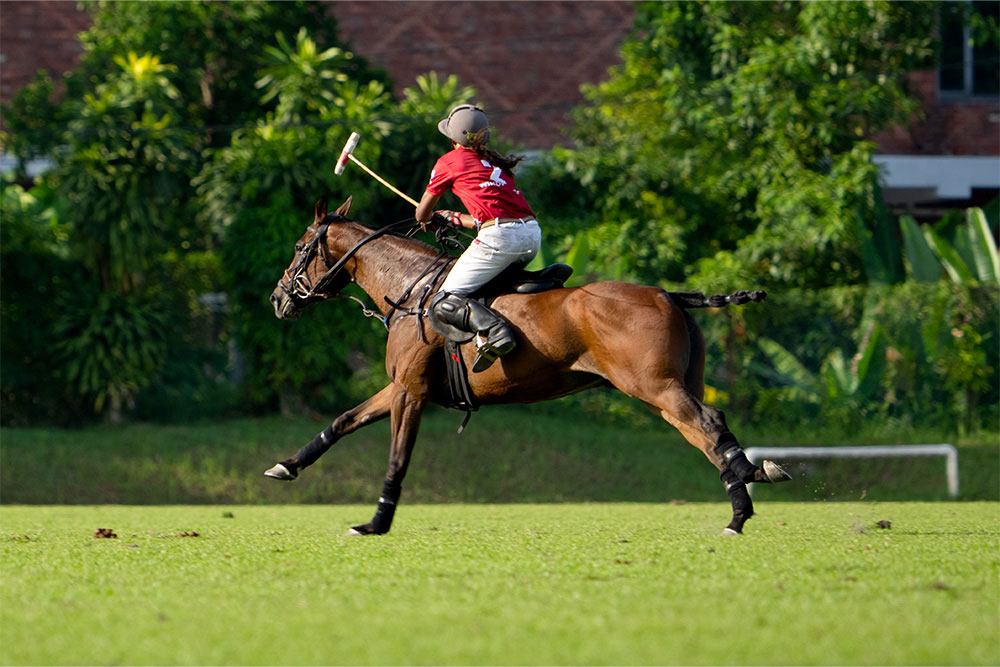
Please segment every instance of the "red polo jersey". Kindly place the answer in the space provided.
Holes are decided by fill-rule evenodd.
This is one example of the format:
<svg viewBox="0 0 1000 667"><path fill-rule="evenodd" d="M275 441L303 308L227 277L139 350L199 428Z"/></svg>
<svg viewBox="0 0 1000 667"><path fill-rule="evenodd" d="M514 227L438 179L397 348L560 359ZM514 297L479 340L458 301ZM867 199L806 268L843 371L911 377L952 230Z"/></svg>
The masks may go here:
<svg viewBox="0 0 1000 667"><path fill-rule="evenodd" d="M478 220L484 221L499 217L522 218L534 215L521 191L516 188L513 175L495 166L471 150L458 148L443 155L435 164L426 190L437 196L441 196L450 189L461 201L472 216Z"/></svg>

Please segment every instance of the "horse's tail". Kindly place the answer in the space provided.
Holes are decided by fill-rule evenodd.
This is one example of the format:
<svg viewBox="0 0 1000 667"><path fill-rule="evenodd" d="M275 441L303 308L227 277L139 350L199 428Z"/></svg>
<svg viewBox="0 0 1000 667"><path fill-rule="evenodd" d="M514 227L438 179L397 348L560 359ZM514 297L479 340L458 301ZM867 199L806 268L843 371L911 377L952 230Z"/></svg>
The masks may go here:
<svg viewBox="0 0 1000 667"><path fill-rule="evenodd" d="M751 301L760 302L766 298L766 292L762 290L751 291L740 290L728 295L718 294L707 297L701 292L690 291L686 292L668 292L673 301L684 309L712 307L716 308L728 305L741 305Z"/></svg>

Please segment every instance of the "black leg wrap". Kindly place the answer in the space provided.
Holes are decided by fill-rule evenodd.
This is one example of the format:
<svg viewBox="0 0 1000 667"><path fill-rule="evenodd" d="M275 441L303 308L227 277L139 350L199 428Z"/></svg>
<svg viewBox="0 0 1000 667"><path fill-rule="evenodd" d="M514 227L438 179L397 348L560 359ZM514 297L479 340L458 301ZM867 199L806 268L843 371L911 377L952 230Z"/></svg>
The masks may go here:
<svg viewBox="0 0 1000 667"><path fill-rule="evenodd" d="M735 473L727 467L720 472L720 478L723 483L730 498L733 510L733 519L727 527L738 533L742 532L742 528L745 523L753 514L753 505L745 483L739 479Z"/></svg>
<svg viewBox="0 0 1000 667"><path fill-rule="evenodd" d="M393 484L386 482L383 487L382 495L379 500L376 512L372 520L372 528L374 533L379 534L383 534L389 532L394 516L399 498L401 494L401 486L397 484Z"/></svg>
<svg viewBox="0 0 1000 667"><path fill-rule="evenodd" d="M332 426L328 426L325 430L318 434L308 443L300 449L293 459L298 469L305 468L313 463L318 459L335 443L337 439L334 433Z"/></svg>
<svg viewBox="0 0 1000 667"><path fill-rule="evenodd" d="M714 449L723 459L723 464L733 472L739 480L745 483L757 481L757 472L758 468L747 459L743 450L733 434L725 430L719 437Z"/></svg>
<svg viewBox="0 0 1000 667"><path fill-rule="evenodd" d="M391 504L380 501L378 504L377 509L371 523L373 534L384 534L389 532L394 516L396 508L396 504Z"/></svg>

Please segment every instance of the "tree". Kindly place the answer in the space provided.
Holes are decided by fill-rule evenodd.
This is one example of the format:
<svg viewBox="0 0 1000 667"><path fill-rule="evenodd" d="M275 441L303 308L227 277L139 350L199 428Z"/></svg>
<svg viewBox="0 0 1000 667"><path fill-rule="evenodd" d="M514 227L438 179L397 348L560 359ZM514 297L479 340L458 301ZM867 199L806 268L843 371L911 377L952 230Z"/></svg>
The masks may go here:
<svg viewBox="0 0 1000 667"><path fill-rule="evenodd" d="M389 93L385 73L370 68L338 41L324 2L171 2L103 2L89 4L95 23L81 38L86 51L79 67L63 79L65 95L56 100L52 81L44 76L18 93L4 112L9 131L3 140L21 159L47 154L57 163L42 185L55 201L64 236L59 247L75 287L44 307L56 342L27 338L19 341L47 349L15 352L28 361L57 350L56 367L31 366L53 384L63 383L102 412L121 419L130 405L151 405L145 397L177 394L164 385L211 387L226 371L224 354L203 355L205 323L211 316L201 296L227 289L230 327L221 334L236 339L247 367L242 386L251 406L273 406L278 396L289 397L284 407L329 406L362 383L369 365L381 362L381 326L360 326L336 307L316 309L314 326L289 327L274 320L265 298L287 262L292 242L303 230L315 199L327 193L353 194L358 215L375 225L413 213L357 169L334 178L332 164L352 129L365 137L358 155L384 175L422 185L439 145L431 146L434 124L452 106L472 95L453 78L422 77L400 107ZM23 265L12 260L3 274L5 290L28 293L38 272L6 271ZM3 310L5 333L28 324L18 318L37 309L11 307ZM361 371L345 379L343 369L348 356ZM3 401L17 394L4 383ZM42 224L23 227L42 236Z"/></svg>
<svg viewBox="0 0 1000 667"><path fill-rule="evenodd" d="M64 202L72 228L69 238L70 253L83 267L86 280L60 299L62 315L56 325L61 339L56 347L66 381L91 398L99 412L108 404L112 420L121 421L123 407L150 381L162 364L169 338L169 295L164 291L163 255L168 248L179 244L190 187L186 175L194 158L191 142L185 134L175 132L177 120L174 111L179 95L168 76L177 69L161 63L157 56L129 54L115 59L116 71L79 101L66 132L67 146L54 171L47 177Z"/></svg>
<svg viewBox="0 0 1000 667"><path fill-rule="evenodd" d="M198 362L185 353L200 318L199 293L219 291L211 252L217 243L215 231L197 211L192 177L200 171L206 147L229 144L231 134L245 121L275 110L276 103L246 104L276 30L291 31L306 23L313 26L318 52L337 48L334 20L326 16L323 3L102 2L86 5L94 14L94 25L80 37L86 52L79 66L64 79L65 95L55 100L53 83L44 75L20 92L4 110L8 130L3 143L23 159L47 154L57 165L43 177L49 192L58 193L58 212L67 232L63 250L78 270L73 290L62 290L48 307L56 314L52 329L58 335L55 366L40 369L88 398L96 409L118 420L140 392L158 378L168 358L187 359L193 369ZM4 272L6 291L34 290L27 273ZM368 68L362 59L353 58L338 64L339 76L348 78ZM29 325L15 318L25 310L5 309L4 329ZM385 74L374 71L366 78L379 87Z"/></svg>
<svg viewBox="0 0 1000 667"><path fill-rule="evenodd" d="M639 6L636 31L622 49L623 62L606 82L585 89L589 104L577 111L575 136L581 148L559 154L563 167L575 174L604 221L594 229L608 261L623 258L628 276L648 282L692 280L700 287L725 289L737 284L810 287L865 281L861 247L880 204L877 169L870 163L874 147L867 139L890 124L905 122L918 106L908 89L906 74L933 62L936 4L923 2L899 3L878 1L862 3L647 3Z"/></svg>
<svg viewBox="0 0 1000 667"><path fill-rule="evenodd" d="M68 258L68 225L58 217L54 193L48 188L36 187L29 193L13 181L13 174L4 174L0 201L0 276L3 286L3 297L0 303L0 356L2 362L0 389L0 418L4 425L25 425L37 420L52 424L67 424L81 402L74 391L52 377L52 353L59 341L54 329L59 313L53 306L65 292L73 290L82 278L79 265Z"/></svg>
<svg viewBox="0 0 1000 667"><path fill-rule="evenodd" d="M115 57L128 52L147 53L175 66L183 73L177 84L184 103L183 122L189 127L202 129L210 146L226 146L231 130L260 116L257 105L247 105L247 92L253 89L263 58L278 34L293 35L306 24L319 50L344 47L336 37L336 21L322 2L257 2L244 0L227 2L188 2L175 0L153 3L102 1L89 6L94 13L94 24L81 38L86 54L75 77L90 79L107 70ZM346 77L362 76L386 81L385 73L370 69L363 58L353 58L342 70Z"/></svg>
<svg viewBox="0 0 1000 667"><path fill-rule="evenodd" d="M996 424L996 364L996 258L989 225L981 216L960 229L945 223L919 231L904 220L902 230L884 207L870 137L885 127L907 123L919 108L908 87L908 72L933 66L939 48L934 38L940 13L968 13L971 3L885 2L842 3L770 2L744 3L674 2L640 4L635 31L622 49L622 63L604 83L584 88L588 103L575 112L577 148L558 151L532 175L548 192L539 207L546 215L546 228L572 239L571 257L588 257L596 275L716 291L752 286L770 290L769 307L733 311L705 320L710 385L726 388L715 397L735 419L770 422L778 415L793 423L861 426L877 415L892 424ZM976 40L996 39L997 25L976 25ZM946 272L954 285L937 283Z"/></svg>

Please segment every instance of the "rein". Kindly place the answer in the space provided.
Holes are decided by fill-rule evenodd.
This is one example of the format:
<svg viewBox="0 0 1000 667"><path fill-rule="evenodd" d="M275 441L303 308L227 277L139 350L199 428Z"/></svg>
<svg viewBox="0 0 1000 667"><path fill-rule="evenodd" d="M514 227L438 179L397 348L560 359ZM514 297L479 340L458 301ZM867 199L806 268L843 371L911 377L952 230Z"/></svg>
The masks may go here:
<svg viewBox="0 0 1000 667"><path fill-rule="evenodd" d="M411 225L414 218L408 218L388 225L377 230L372 233L353 247L318 280L316 286L312 289L313 293L321 293L332 279L357 252L362 247L368 243L398 228ZM325 236L326 229L329 225L324 225L323 234Z"/></svg>
<svg viewBox="0 0 1000 667"><path fill-rule="evenodd" d="M278 287L291 297L304 301L317 296L327 298L323 292L335 276L358 251L364 245L398 228L411 225L412 217L391 224L375 231L355 245L318 280L313 286L304 273L310 261L315 255L318 247L323 263L329 266L324 241L330 223L323 223L318 227L310 226L309 230L314 232L314 236L307 245L299 251L299 256L295 264L286 274L289 278L288 285L284 281L284 276L278 282Z"/></svg>
<svg viewBox="0 0 1000 667"><path fill-rule="evenodd" d="M464 249L457 237L463 232L450 228L440 228L435 231L435 239L441 246L439 253L431 262L414 280L399 298L394 301L387 296L383 296L384 300L392 307L384 319L384 323L388 331L389 321L395 312L399 311L405 315L416 315L419 319L423 316L425 303L444 272L456 259L449 256L448 247ZM404 307L405 302L410 299L412 291L422 280L434 271L433 276L424 287L415 308ZM418 321L417 332L419 341L423 341L423 329ZM445 259L435 271L435 266L443 259Z"/></svg>
<svg viewBox="0 0 1000 667"><path fill-rule="evenodd" d="M324 223L317 227L310 226L309 230L314 232L314 236L299 252L299 256L295 264L286 274L289 278L287 285L282 277L277 286L291 297L304 301L314 297L329 298L324 292L337 274L344 269L345 265L364 245L400 228L412 226L409 236L416 232L417 226L413 225L413 217L392 223L374 231L346 252L334 265L330 266L326 255L325 240L330 223ZM464 249L457 237L462 231L442 228L435 231L435 238L442 247L439 253L415 279L398 299L394 301L387 296L382 297L390 306L389 312L384 318L355 297L348 297L360 304L365 316L379 319L388 331L391 318L397 311L405 315L415 315L419 318L423 315L424 305L431 292L449 265L455 261L449 256L448 247ZM325 274L313 285L303 273L317 252L328 268ZM415 308L403 305L411 298L413 288L433 272L433 277L424 287ZM423 340L422 327L417 326L418 339Z"/></svg>

